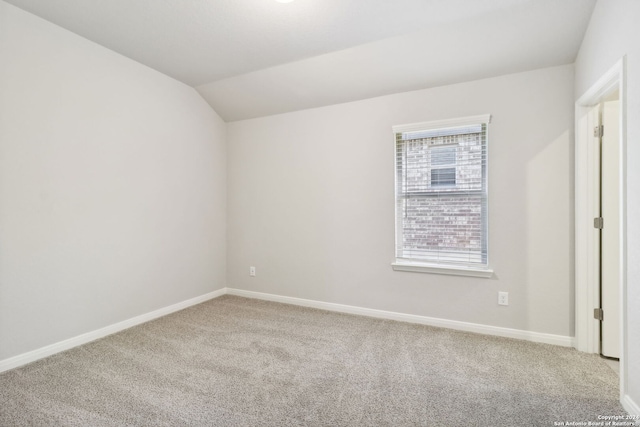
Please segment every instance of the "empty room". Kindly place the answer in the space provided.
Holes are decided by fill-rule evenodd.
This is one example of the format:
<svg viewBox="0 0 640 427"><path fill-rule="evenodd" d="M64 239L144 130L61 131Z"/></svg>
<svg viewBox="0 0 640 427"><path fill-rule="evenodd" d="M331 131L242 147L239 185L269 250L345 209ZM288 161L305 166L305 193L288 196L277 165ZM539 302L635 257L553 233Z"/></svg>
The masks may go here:
<svg viewBox="0 0 640 427"><path fill-rule="evenodd" d="M640 426L640 261L640 159L640 0L0 0L0 426Z"/></svg>

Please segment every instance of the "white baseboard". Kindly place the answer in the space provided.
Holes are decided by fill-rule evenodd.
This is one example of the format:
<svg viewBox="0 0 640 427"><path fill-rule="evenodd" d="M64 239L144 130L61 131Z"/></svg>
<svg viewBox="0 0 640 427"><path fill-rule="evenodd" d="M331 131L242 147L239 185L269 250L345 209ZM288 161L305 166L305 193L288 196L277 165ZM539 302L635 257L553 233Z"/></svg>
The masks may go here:
<svg viewBox="0 0 640 427"><path fill-rule="evenodd" d="M568 347L573 347L574 341L573 337L520 330L472 323L407 314L333 303L290 297L231 288L226 288L226 293L232 295L283 303L338 312L399 321L452 329L483 334L524 340L534 342L550 344Z"/></svg>
<svg viewBox="0 0 640 427"><path fill-rule="evenodd" d="M0 373L35 361L46 357L90 342L129 328L158 318L186 308L220 296L226 294L226 287L218 290L147 313L121 322L62 341L25 353L0 361Z"/></svg>
<svg viewBox="0 0 640 427"><path fill-rule="evenodd" d="M226 294L289 304L337 312L432 326L496 336L519 339L534 342L570 347L574 344L574 337L549 334L457 321L367 308L298 298L231 288L223 288L216 291L175 304L90 332L19 355L0 361L0 373L93 341L129 328ZM626 395L621 400L621 404L630 415L640 415L640 407L630 396Z"/></svg>
<svg viewBox="0 0 640 427"><path fill-rule="evenodd" d="M631 415L633 415L640 416L640 405L639 405L635 402L633 400L629 395L626 395L621 399L621 403L624 409Z"/></svg>
<svg viewBox="0 0 640 427"><path fill-rule="evenodd" d="M0 361L0 372L7 371L43 358L87 343L183 309L226 294L289 304L338 312L426 325L496 336L512 338L569 347L573 346L573 338L569 337L465 322L421 316L326 302L277 295L243 290L232 288L223 288L216 291L169 306L96 330L25 353ZM639 408L629 397L627 402L628 408Z"/></svg>

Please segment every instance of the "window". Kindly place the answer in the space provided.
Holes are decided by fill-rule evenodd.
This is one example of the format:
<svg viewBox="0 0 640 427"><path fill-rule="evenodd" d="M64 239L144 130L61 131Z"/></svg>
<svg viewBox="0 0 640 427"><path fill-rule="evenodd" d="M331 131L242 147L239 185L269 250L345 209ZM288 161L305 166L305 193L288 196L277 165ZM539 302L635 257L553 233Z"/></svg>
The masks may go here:
<svg viewBox="0 0 640 427"><path fill-rule="evenodd" d="M457 161L456 157L457 149L455 146L437 146L435 145L430 147L430 183L431 187L455 186L456 182L456 170L455 166Z"/></svg>
<svg viewBox="0 0 640 427"><path fill-rule="evenodd" d="M394 127L396 150L396 261L393 265L395 270L422 271L490 277L493 272L488 268L487 163L487 131L490 115L451 120L398 126Z"/></svg>

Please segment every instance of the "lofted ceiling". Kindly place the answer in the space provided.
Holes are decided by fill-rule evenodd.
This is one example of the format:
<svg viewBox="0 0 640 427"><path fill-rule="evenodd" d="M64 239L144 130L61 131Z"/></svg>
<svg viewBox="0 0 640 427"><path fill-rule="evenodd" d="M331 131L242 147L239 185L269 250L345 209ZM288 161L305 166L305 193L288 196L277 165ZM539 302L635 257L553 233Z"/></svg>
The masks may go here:
<svg viewBox="0 0 640 427"><path fill-rule="evenodd" d="M227 122L350 101L399 92L453 83L574 62L596 0L297 0L285 4L269 0L6 0L5 1L194 87Z"/></svg>

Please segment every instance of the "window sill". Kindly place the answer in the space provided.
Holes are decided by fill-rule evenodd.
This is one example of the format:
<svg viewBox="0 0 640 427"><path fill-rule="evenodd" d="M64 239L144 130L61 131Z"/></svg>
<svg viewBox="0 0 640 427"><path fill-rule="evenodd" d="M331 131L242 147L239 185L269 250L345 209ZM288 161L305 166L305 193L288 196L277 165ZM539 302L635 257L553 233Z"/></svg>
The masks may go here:
<svg viewBox="0 0 640 427"><path fill-rule="evenodd" d="M434 264L420 263L396 262L392 263L393 270L400 271L437 274L452 275L487 278L493 277L493 270L488 268L469 267Z"/></svg>

